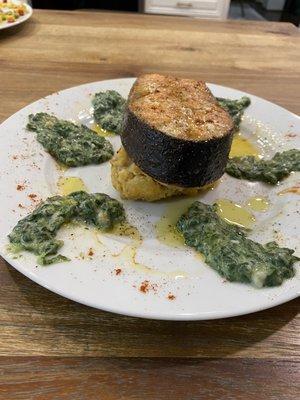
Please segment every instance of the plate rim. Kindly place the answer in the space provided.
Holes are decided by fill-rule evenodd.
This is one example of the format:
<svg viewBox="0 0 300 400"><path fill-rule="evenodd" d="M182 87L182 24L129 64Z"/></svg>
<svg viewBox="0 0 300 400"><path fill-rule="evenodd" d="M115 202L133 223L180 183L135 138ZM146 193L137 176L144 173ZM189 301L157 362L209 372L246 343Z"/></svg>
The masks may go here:
<svg viewBox="0 0 300 400"><path fill-rule="evenodd" d="M152 313L148 311L148 314L140 312L129 312L119 311L113 307L107 307L105 306L100 308L92 302L77 298L76 296L63 294L62 290L55 288L47 283L46 280L37 277L29 271L22 271L22 268L19 268L14 261L11 262L6 260L1 250L0 249L0 255L8 265L10 265L23 275L44 288L62 297L80 304L102 311L113 313L113 314L126 316L151 320L176 321L199 321L223 319L231 318L251 314L269 309L288 302L300 296L300 293L296 293L288 297L283 300L279 300L266 307L264 306L258 308L254 306L252 311L240 312L233 312L219 311L207 312L207 315L203 315L206 313L201 312L201 315L195 313L187 314L189 313L177 314L176 316Z"/></svg>

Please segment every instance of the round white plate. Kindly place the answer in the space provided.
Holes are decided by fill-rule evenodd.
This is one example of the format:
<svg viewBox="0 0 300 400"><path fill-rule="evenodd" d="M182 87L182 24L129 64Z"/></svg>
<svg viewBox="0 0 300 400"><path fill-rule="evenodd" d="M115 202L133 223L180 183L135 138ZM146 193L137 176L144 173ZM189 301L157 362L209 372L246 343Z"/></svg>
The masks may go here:
<svg viewBox="0 0 300 400"><path fill-rule="evenodd" d="M19 17L16 21L11 23L3 22L0 21L0 30L1 30L15 26L20 24L24 22L30 18L32 16L33 10L31 6L27 4L25 4L25 5L27 9L27 13L23 16ZM23 2L15 0L13 1L13 3L18 4L24 3Z"/></svg>
<svg viewBox="0 0 300 400"><path fill-rule="evenodd" d="M100 309L123 314L148 318L176 320L194 320L230 317L265 309L285 302L299 295L299 266L295 278L285 281L281 287L257 289L249 285L225 282L219 275L201 261L192 249L170 247L156 240L154 226L171 202L183 202L179 199L155 203L123 201L129 221L138 228L143 237L143 244L138 248L135 261L147 267L131 263L132 252L129 239L107 234L96 234L94 230L70 227L58 234L66 241L61 253L70 257L73 261L45 267L36 265L36 256L26 253L19 258L9 253L6 236L18 221L33 209L38 201L57 193L57 180L61 175L81 177L90 192L104 192L120 200L119 195L110 184L110 162L97 166L91 166L62 170L35 139L35 133L25 130L28 114L44 111L53 113L59 117L88 124L92 122L91 111L91 98L97 91L115 89L126 97L135 79L129 78L90 83L55 93L24 108L5 121L0 127L0 185L0 232L2 256L19 271L42 286L69 299ZM290 175L279 186L271 187L263 184L234 179L225 174L216 189L197 197L203 202L211 203L220 198L226 198L244 205L249 197L257 195L268 197L271 203L270 211L263 213L255 213L256 221L250 237L262 243L275 240L281 245L296 249L299 236L299 201L297 195L290 193L280 196L278 192L295 185L300 173ZM278 106L250 94L252 104L247 110L241 128L244 135L256 140L266 155L272 155L275 151L299 147L300 118ZM210 88L215 95L230 98L239 98L246 94L233 89L211 84ZM120 145L120 137L108 137L116 151ZM123 271L119 274L115 273L117 268ZM19 184L23 190L17 190ZM146 291L139 290L146 286Z"/></svg>

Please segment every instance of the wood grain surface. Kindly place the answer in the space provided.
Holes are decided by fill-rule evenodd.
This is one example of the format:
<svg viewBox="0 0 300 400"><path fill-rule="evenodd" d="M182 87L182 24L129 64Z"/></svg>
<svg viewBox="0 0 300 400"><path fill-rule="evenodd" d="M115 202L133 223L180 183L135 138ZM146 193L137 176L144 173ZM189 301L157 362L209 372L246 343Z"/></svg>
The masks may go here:
<svg viewBox="0 0 300 400"><path fill-rule="evenodd" d="M0 399L10 400L25 399L164 399L170 396L175 399L297 399L299 394L299 301L295 300L273 309L237 318L203 322L169 322L144 320L114 315L80 305L58 296L35 284L10 267L4 260L0 260ZM296 113L300 112L300 37L297 29L290 24L265 22L214 22L184 18L107 13L35 11L34 16L26 24L0 32L0 69L1 73L0 122L29 103L55 91L83 83L104 79L133 76L153 71L197 78L247 91L279 104Z"/></svg>

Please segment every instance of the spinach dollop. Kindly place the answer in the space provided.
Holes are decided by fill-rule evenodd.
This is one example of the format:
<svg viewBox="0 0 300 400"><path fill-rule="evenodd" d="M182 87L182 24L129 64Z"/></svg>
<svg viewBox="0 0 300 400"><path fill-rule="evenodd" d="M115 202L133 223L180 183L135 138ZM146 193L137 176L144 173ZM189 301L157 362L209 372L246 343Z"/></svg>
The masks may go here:
<svg viewBox="0 0 300 400"><path fill-rule="evenodd" d="M245 179L253 181L260 181L275 185L277 183L287 176L293 171L300 171L300 150L292 149L281 153L277 152L271 160L259 160L252 156L236 157L229 159L226 168L226 172L232 176L241 179Z"/></svg>
<svg viewBox="0 0 300 400"><path fill-rule="evenodd" d="M49 198L38 206L33 212L18 222L8 237L13 249L17 251L27 250L37 255L37 260L39 264L46 265L59 262L68 261L68 257L56 253L63 245L63 241L55 239L55 236L62 225L72 221L78 221L95 227L101 231L107 231L113 228L114 225L125 220L125 212L123 206L116 200L105 194L97 193L91 194L82 191L72 193L66 196L54 196Z"/></svg>
<svg viewBox="0 0 300 400"><path fill-rule="evenodd" d="M250 283L259 288L266 286L276 286L281 285L284 280L293 277L295 272L292 264L300 259L293 255L294 251L287 248L280 248L275 241L262 245L247 238L242 230L237 226L227 223L218 216L217 212L217 205L208 205L195 201L185 214L182 215L177 223L177 228L183 235L186 244L194 248L204 255L206 263L214 269L222 276L231 281Z"/></svg>
<svg viewBox="0 0 300 400"><path fill-rule="evenodd" d="M238 100L234 100L222 98L217 98L217 100L220 106L228 112L232 118L235 126L235 130L238 130L240 125L241 119L243 115L245 109L250 105L251 101L249 97L243 96L242 98Z"/></svg>
<svg viewBox="0 0 300 400"><path fill-rule="evenodd" d="M83 125L77 125L69 121L61 120L52 115L45 113L29 114L29 121L26 128L37 133L37 139L50 154L58 161L70 167L82 166L92 164L98 164L108 160L113 156L113 149L111 143L104 138L96 134L95 132Z"/></svg>
<svg viewBox="0 0 300 400"><path fill-rule="evenodd" d="M104 129L121 135L122 129L122 125L124 110L125 105L126 101L117 91L111 90L107 90L106 92L102 92L96 93L92 101L92 104L94 108L94 115L95 121Z"/></svg>

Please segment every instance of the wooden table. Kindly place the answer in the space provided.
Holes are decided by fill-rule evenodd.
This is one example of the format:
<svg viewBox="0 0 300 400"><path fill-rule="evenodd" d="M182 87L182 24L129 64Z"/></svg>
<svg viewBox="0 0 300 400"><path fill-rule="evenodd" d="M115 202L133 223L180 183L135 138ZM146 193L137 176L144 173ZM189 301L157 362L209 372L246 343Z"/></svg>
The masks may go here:
<svg viewBox="0 0 300 400"><path fill-rule="evenodd" d="M299 318L297 314L299 304L296 300L270 310L246 316L224 320L185 323L150 321L109 314L71 302L40 287L0 260L0 398L5 400L30 399L180 399L296 399L299 382ZM33 18L23 26L0 32L1 101L0 120L4 119L25 105L52 92L83 83L110 78L136 76L145 72L155 71L197 78L247 91L275 102L296 113L300 110L300 40L296 27L285 23L255 22L213 22L183 18L104 13L35 11Z"/></svg>

